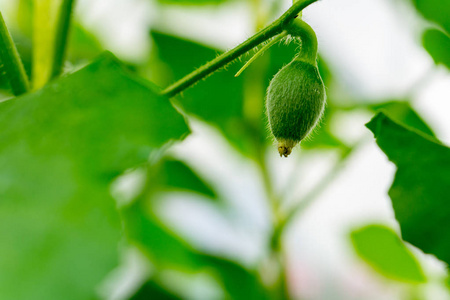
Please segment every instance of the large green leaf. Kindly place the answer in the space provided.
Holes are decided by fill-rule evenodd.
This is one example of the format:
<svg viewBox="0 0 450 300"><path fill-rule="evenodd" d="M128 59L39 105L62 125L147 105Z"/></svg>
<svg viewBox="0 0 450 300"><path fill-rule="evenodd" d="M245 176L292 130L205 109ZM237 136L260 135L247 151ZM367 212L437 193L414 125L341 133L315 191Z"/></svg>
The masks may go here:
<svg viewBox="0 0 450 300"><path fill-rule="evenodd" d="M351 240L354 248L358 255L377 271L386 277L397 280L410 282L421 283L427 281L421 267L411 251L405 246L401 240L393 230L383 225L369 225L355 230L351 231Z"/></svg>
<svg viewBox="0 0 450 300"><path fill-rule="evenodd" d="M205 270L215 275L224 288L228 296L227 299L245 300L250 299L267 299L263 288L255 271L248 270L237 263L221 258L199 252L184 240L169 229L156 217L143 199L123 209L122 214L125 220L126 230L129 240L141 248L158 270L173 269L185 272L193 272Z"/></svg>
<svg viewBox="0 0 450 300"><path fill-rule="evenodd" d="M393 121L383 113L378 113L366 126L374 133L378 145L398 168L392 185L389 191L396 217L400 224L403 239L426 252L434 255L445 262L450 263L450 210L448 190L450 186L450 149L427 135L408 127L403 126Z"/></svg>
<svg viewBox="0 0 450 300"><path fill-rule="evenodd" d="M96 286L117 263L117 245L121 232L121 225L114 201L110 195L109 186L114 177L126 169L145 162L151 152L171 140L181 138L189 132L184 119L171 105L168 99L158 96L151 87L129 75L111 54L106 54L82 70L53 82L37 92L0 103L0 222L0 235L3 243L0 249L0 299L91 299Z"/></svg>
<svg viewBox="0 0 450 300"><path fill-rule="evenodd" d="M446 34L439 30L432 29L424 32L423 37L423 45L424 47L432 57L436 64L442 64L450 70L450 37Z"/></svg>
<svg viewBox="0 0 450 300"><path fill-rule="evenodd" d="M398 122L413 128L422 132L430 136L435 137L435 134L429 126L417 112L413 109L409 101L391 100L393 101L388 101L371 105L368 108L375 112L378 111L382 111L392 119Z"/></svg>
<svg viewBox="0 0 450 300"><path fill-rule="evenodd" d="M417 10L426 18L440 25L450 34L450 2L447 0L412 0Z"/></svg>

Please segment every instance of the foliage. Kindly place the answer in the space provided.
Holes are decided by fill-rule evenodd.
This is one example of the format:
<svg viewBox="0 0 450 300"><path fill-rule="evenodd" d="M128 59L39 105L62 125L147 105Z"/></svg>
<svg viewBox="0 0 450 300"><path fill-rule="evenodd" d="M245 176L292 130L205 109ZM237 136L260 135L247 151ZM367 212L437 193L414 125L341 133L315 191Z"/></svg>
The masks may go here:
<svg viewBox="0 0 450 300"><path fill-rule="evenodd" d="M2 274L0 281L3 299L80 299L92 297L94 289L109 271L116 266L118 253L117 244L120 238L121 226L115 203L109 193L109 186L114 177L131 167L144 163L149 155L169 141L182 138L189 132L184 120L171 106L168 100L157 95L154 89L129 75L111 54L106 54L85 68L69 76L53 82L40 91L2 102L0 106L1 122L5 129L1 132L0 163L1 215L0 230L4 245L1 251ZM71 276L60 276L66 272L71 269ZM160 114L148 119L156 110ZM22 288L16 289L19 281ZM96 267L91 269L93 261Z"/></svg>
<svg viewBox="0 0 450 300"><path fill-rule="evenodd" d="M364 139L351 144L340 139L335 124L338 116L350 118L355 111L375 115L366 127L374 133L378 146L397 169L389 194L401 232L401 238L389 226L369 225L351 230L350 240L356 253L376 271L394 282L399 281L415 287L432 280L406 242L450 265L450 207L447 194L450 183L450 149L442 144L410 99L381 99L375 103L355 98L341 91L346 89L322 56L318 58L318 70L326 88L327 106L319 127L314 130L312 137L301 142L301 157L334 153L338 161L310 192L290 206L284 199L288 191L277 191L266 157L274 154L264 109L265 93L273 76L305 46L305 35L300 43L276 43L302 9L316 0L297 0L290 9L266 28L232 50L226 51L153 28L148 31L153 46L147 62L133 64L119 61L112 53L104 52L98 38L77 20L72 20L71 1L48 0L42 1L20 0L16 28L2 22L0 27L0 141L0 286L0 299L96 299L100 297L98 289L119 265L120 249L137 247L151 270L136 288L127 295L130 299L184 299L189 296L177 289L176 283L164 281L167 271L190 277L205 273L218 286L225 299L289 299L296 279L290 274L284 246L284 234L292 222L336 176ZM171 152L175 143L183 150L191 131L188 125L192 121L216 129L245 162L256 166L257 176L263 179L271 226L261 261L247 263L205 250L175 230L160 213L159 205L169 195L188 194L225 215L230 213L227 195L193 164ZM443 0L410 0L419 13L434 25L423 30L423 45L437 65L443 65L450 69L449 4ZM117 182L129 175L139 173L143 183L126 199L119 199L114 192ZM228 0L158 0L158 9L166 6L195 7L204 5L217 8ZM240 68L237 57L247 58L272 39L272 46L239 77L233 76ZM190 72L199 78L172 95L164 88L175 82L182 82ZM269 12L257 16L257 25L269 22ZM56 76L62 69L67 48L68 73ZM249 1L254 8L262 4L257 1Z"/></svg>
<svg viewBox="0 0 450 300"><path fill-rule="evenodd" d="M355 249L360 257L367 261L372 267L382 274L388 277L397 280L409 282L421 283L425 282L425 277L420 265L417 260L411 252L401 241L394 231L387 227L382 225L369 225L355 230L351 233L351 239Z"/></svg>
<svg viewBox="0 0 450 300"><path fill-rule="evenodd" d="M418 247L427 253L432 253L445 262L450 263L450 230L448 220L450 213L450 208L447 204L447 189L450 184L450 149L432 138L394 122L382 113L378 113L367 126L374 134L380 147L392 162L396 164L398 168L395 179L389 193L392 200L396 218L401 225L403 239Z"/></svg>

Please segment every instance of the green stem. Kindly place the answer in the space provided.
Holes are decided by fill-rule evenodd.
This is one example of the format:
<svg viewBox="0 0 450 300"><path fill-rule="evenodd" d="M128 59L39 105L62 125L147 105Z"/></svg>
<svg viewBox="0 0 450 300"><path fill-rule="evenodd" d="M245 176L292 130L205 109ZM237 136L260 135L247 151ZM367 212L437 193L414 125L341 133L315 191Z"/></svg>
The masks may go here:
<svg viewBox="0 0 450 300"><path fill-rule="evenodd" d="M318 0L300 0L291 6L281 17L265 28L241 44L217 57L168 87L161 94L169 97L173 97L202 79L221 68L270 38L282 32L295 17L305 8Z"/></svg>
<svg viewBox="0 0 450 300"><path fill-rule="evenodd" d="M29 84L27 76L23 65L18 52L13 41L11 36L7 28L1 13L0 14L0 61L3 63L5 72L8 79L13 92L15 95L19 95L25 93L29 90Z"/></svg>
<svg viewBox="0 0 450 300"><path fill-rule="evenodd" d="M75 0L63 0L60 8L59 15L57 23L55 40L54 45L54 56L52 64L51 79L58 77L62 72L65 58L67 41L68 39L68 34L70 26L70 22L72 15Z"/></svg>
<svg viewBox="0 0 450 300"><path fill-rule="evenodd" d="M299 55L298 55L296 59L305 61L315 65L316 63L318 52L318 44L317 37L314 31L307 23L300 19L295 19L288 28L288 31L291 35L299 37L301 40L301 51Z"/></svg>

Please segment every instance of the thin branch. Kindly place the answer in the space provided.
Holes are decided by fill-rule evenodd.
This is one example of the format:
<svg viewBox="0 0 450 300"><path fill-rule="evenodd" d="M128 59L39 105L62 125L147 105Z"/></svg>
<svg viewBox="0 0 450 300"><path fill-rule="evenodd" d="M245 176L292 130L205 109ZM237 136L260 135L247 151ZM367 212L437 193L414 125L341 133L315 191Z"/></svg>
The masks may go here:
<svg viewBox="0 0 450 300"><path fill-rule="evenodd" d="M291 21L296 18L299 13L305 8L318 0L300 0L291 6L291 8L284 13L281 17L265 28L241 44L217 57L168 87L161 94L169 97L173 97L202 79L226 65L265 41L282 32Z"/></svg>
<svg viewBox="0 0 450 300"><path fill-rule="evenodd" d="M68 38L68 34L70 26L70 22L72 15L75 0L63 0L60 8L56 30L56 33L54 47L54 56L52 64L51 79L58 77L62 72L66 51Z"/></svg>
<svg viewBox="0 0 450 300"><path fill-rule="evenodd" d="M5 23L1 13L0 14L0 61L4 66L4 70L6 74L6 78L9 80L12 90L15 95L20 95L27 92L29 89L29 82L22 62L16 47L8 30Z"/></svg>

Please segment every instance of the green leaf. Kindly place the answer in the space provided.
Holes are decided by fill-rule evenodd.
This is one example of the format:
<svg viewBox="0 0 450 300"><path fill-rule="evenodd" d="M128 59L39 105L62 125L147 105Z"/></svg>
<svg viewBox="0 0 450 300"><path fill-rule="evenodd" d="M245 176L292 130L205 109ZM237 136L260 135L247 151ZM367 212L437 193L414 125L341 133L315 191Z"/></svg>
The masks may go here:
<svg viewBox="0 0 450 300"><path fill-rule="evenodd" d="M189 112L199 116L209 122L223 124L231 118L238 118L242 117L242 98L243 88L242 80L234 78L234 73L227 71L219 71L210 77L185 91L180 101L183 108ZM171 83L175 80L181 78L206 62L216 57L221 51L197 43L156 32L152 32L152 37L157 48L158 58L170 68L170 78L161 84Z"/></svg>
<svg viewBox="0 0 450 300"><path fill-rule="evenodd" d="M427 19L431 21L435 22L441 26L450 34L450 2L447 0L412 0L417 10Z"/></svg>
<svg viewBox="0 0 450 300"><path fill-rule="evenodd" d="M206 182L188 166L185 163L170 157L166 157L161 160L157 166L152 167L152 178L149 180L151 185L156 186L159 182L159 186L164 190L171 190L190 191L198 193L212 199L217 199L217 195L210 185Z"/></svg>
<svg viewBox="0 0 450 300"><path fill-rule="evenodd" d="M424 32L422 40L424 47L432 57L436 64L442 64L450 70L450 37L441 31L433 29Z"/></svg>
<svg viewBox="0 0 450 300"><path fill-rule="evenodd" d="M137 244L150 259L153 264L158 268L175 268L184 271L190 271L198 269L200 265L198 253L186 242L174 234L162 223L158 219L147 207L144 200L139 199L137 202L123 209L121 213L125 222L125 229L128 239L133 243Z"/></svg>
<svg viewBox="0 0 450 300"><path fill-rule="evenodd" d="M129 299L132 300L147 300L151 299L160 300L181 300L181 298L180 298L169 291L154 281L150 280L149 280Z"/></svg>
<svg viewBox="0 0 450 300"><path fill-rule="evenodd" d="M53 82L37 92L0 103L0 222L0 235L2 239L0 250L0 299L89 299L93 297L95 288L108 272L117 265L118 255L117 250L121 232L121 225L115 202L110 195L110 184L114 177L131 167L146 162L150 153L170 141L184 137L188 132L184 119L171 105L168 99L158 96L153 89L128 74L111 54L106 54L82 70Z"/></svg>
<svg viewBox="0 0 450 300"><path fill-rule="evenodd" d="M267 299L264 293L264 290L255 271L251 271L234 262L218 257L199 252L184 240L166 227L152 212L143 199L138 199L140 200L130 206L123 209L122 214L125 220L125 226L128 238L132 242L142 249L156 268L160 270L169 269L179 270L185 272L192 272L206 270L212 272L223 285L230 299L244 300L251 299Z"/></svg>
<svg viewBox="0 0 450 300"><path fill-rule="evenodd" d="M389 278L401 281L421 283L426 281L422 268L413 254L404 244L393 230L383 225L369 225L352 231L350 236L354 248L357 254L379 273Z"/></svg>
<svg viewBox="0 0 450 300"><path fill-rule="evenodd" d="M433 254L438 258L450 264L450 205L448 205L448 189L450 185L450 149L436 140L413 129L396 123L383 113L379 113L366 125L374 134L378 145L388 157L398 168L392 185L389 191L396 218L400 224L403 239L427 253Z"/></svg>
<svg viewBox="0 0 450 300"><path fill-rule="evenodd" d="M248 300L246 299L259 300L270 299L268 295L261 284L257 274L255 271L250 271L232 261L212 256L205 255L203 258L210 266L214 268L216 273L222 281L228 296L227 299L240 300Z"/></svg>
<svg viewBox="0 0 450 300"><path fill-rule="evenodd" d="M233 64L225 70L221 70L204 80L184 91L181 96L175 97L184 111L214 125L232 142L234 146L245 154L254 153L255 149L255 141L265 140L265 132L262 125L260 131L251 127L244 118L244 75L235 79L234 75L241 67L237 64ZM152 31L151 35L155 45L154 58L156 67L162 64L166 67L160 69L158 74L163 74L165 69L166 78L156 83L166 86L188 74L208 61L214 59L221 51L187 40ZM151 80L156 81L157 77ZM264 138L261 137L264 132Z"/></svg>
<svg viewBox="0 0 450 300"><path fill-rule="evenodd" d="M369 107L373 112L381 110L392 119L396 121L420 131L430 136L435 137L435 135L433 131L412 107L408 101L389 101L372 105Z"/></svg>

